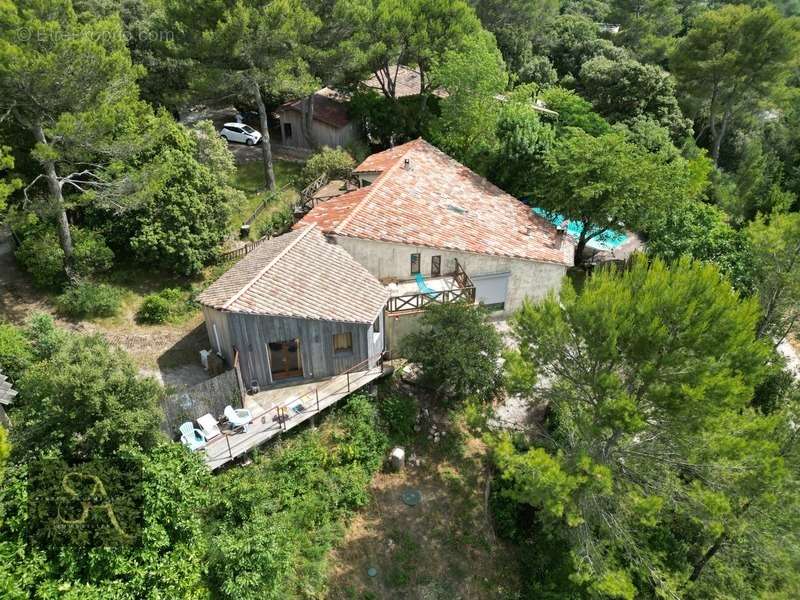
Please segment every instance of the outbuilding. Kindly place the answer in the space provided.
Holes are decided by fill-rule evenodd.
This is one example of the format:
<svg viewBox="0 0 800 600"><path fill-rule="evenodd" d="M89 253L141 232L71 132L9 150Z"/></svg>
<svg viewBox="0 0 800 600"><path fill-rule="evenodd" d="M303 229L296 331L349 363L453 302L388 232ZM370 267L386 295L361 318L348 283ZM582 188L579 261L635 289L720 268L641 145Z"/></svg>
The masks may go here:
<svg viewBox="0 0 800 600"><path fill-rule="evenodd" d="M204 314L209 339L213 349L232 367L237 353L243 380L249 390L262 389L293 380L310 380L331 377L362 365L367 369L377 363L384 348L384 330L383 315L389 292L368 270L323 234L317 226L309 225L263 243L232 267L198 297Z"/></svg>

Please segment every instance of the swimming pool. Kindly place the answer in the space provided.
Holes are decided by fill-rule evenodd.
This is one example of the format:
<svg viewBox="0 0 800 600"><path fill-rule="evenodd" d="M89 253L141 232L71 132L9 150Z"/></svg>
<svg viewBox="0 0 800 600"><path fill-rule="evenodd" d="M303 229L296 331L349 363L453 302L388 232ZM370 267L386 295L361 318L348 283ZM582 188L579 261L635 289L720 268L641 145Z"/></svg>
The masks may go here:
<svg viewBox="0 0 800 600"><path fill-rule="evenodd" d="M613 250L624 244L628 240L628 236L624 233L612 230L608 230L587 242L587 246L599 250ZM551 222L552 224L557 226L565 220L564 216L557 213L552 213L540 208L532 208L533 212ZM568 233L577 239L580 235L583 229L582 223L575 221L569 221L567 229Z"/></svg>

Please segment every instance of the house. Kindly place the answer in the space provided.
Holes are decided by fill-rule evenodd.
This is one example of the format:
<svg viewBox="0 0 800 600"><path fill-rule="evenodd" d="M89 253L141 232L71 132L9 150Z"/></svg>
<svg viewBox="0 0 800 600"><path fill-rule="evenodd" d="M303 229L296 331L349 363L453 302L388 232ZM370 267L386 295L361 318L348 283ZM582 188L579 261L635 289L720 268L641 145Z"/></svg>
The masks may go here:
<svg viewBox="0 0 800 600"><path fill-rule="evenodd" d="M354 173L362 187L319 204L309 211L296 226L300 228L314 224L386 286L392 294L386 309L390 316L416 311L432 301L441 302L470 296L500 316L506 316L520 307L525 298L539 298L559 287L562 278L573 263L574 240L522 203L422 139L413 141L370 156L357 167ZM422 276L425 288L421 287L418 275Z"/></svg>
<svg viewBox="0 0 800 600"><path fill-rule="evenodd" d="M351 120L348 114L348 97L326 86L310 96L313 105L309 107L309 98L296 99L280 106L275 112L279 121L280 133L279 141L281 145L307 150L311 150L316 146L345 147L360 137L360 129L357 122ZM306 126L306 121L310 121L310 132ZM306 118L310 107L311 111L310 119Z"/></svg>
<svg viewBox="0 0 800 600"><path fill-rule="evenodd" d="M383 313L389 294L387 289L343 249L330 242L316 225L308 225L263 243L232 267L198 297L204 314L208 336L214 350L232 367L238 351L238 362L244 384L248 390L265 388L289 379L320 379L336 375L363 364L367 369L383 350Z"/></svg>
<svg viewBox="0 0 800 600"><path fill-rule="evenodd" d="M479 302L499 316L506 316L521 306L524 298L539 298L558 287L573 258L573 239L520 202L420 138L369 157L354 170L361 187L350 191L343 185L340 195L322 199L286 234L264 242L242 259L199 296L212 348L232 367L237 361L247 390L268 388L286 381L318 380L373 366L372 362L413 328L422 309L431 303Z"/></svg>

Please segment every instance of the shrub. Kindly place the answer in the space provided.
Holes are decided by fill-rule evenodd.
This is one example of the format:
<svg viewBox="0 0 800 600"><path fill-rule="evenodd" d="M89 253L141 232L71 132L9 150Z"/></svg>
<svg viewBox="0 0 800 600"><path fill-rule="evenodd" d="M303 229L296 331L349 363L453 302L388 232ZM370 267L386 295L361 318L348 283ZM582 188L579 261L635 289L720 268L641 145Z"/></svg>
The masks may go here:
<svg viewBox="0 0 800 600"><path fill-rule="evenodd" d="M38 231L24 238L15 252L16 258L25 271L29 273L35 285L42 288L58 288L63 284L65 277L63 267L64 255L54 231Z"/></svg>
<svg viewBox="0 0 800 600"><path fill-rule="evenodd" d="M418 410L416 400L412 397L393 390L381 396L378 405L378 411L392 442L399 444L405 444L409 443L413 435Z"/></svg>
<svg viewBox="0 0 800 600"><path fill-rule="evenodd" d="M4 323L0 323L0 371L9 377L14 381L21 376L24 371L30 364L34 358L34 354L30 342L26 337L21 329L10 324Z"/></svg>
<svg viewBox="0 0 800 600"><path fill-rule="evenodd" d="M106 317L115 315L120 309L122 298L122 291L118 288L104 284L96 284L88 282L82 282L75 285L68 287L66 291L57 298L57 304L59 311L72 318L90 317Z"/></svg>
<svg viewBox="0 0 800 600"><path fill-rule="evenodd" d="M39 227L32 230L23 240L15 253L17 259L23 267L31 276L36 286L44 288L59 288L66 280L64 269L64 254L55 231L48 227ZM114 254L107 245L103 236L93 231L74 228L71 230L73 245L72 267L76 275L86 277L98 272L108 270L113 264Z"/></svg>
<svg viewBox="0 0 800 600"><path fill-rule="evenodd" d="M142 323L155 324L164 323L178 316L186 311L187 307L183 292L178 289L172 288L167 288L158 293L146 296L142 304L137 312L137 320Z"/></svg>
<svg viewBox="0 0 800 600"><path fill-rule="evenodd" d="M259 232L259 238L269 234L275 236L282 234L290 228L294 222L293 208L289 205L285 205L278 210L272 213L269 218L262 226Z"/></svg>
<svg viewBox="0 0 800 600"><path fill-rule="evenodd" d="M113 265L114 253L108 246L104 237L98 233L90 230L80 229L73 229L72 233L74 246L73 251L73 268L76 274L83 277L87 277L93 274L109 270Z"/></svg>
<svg viewBox="0 0 800 600"><path fill-rule="evenodd" d="M325 146L323 149L309 158L301 172L300 179L301 184L304 188L322 174L327 174L328 179L341 179L349 177L356 164L354 159L348 152L341 148L333 149Z"/></svg>

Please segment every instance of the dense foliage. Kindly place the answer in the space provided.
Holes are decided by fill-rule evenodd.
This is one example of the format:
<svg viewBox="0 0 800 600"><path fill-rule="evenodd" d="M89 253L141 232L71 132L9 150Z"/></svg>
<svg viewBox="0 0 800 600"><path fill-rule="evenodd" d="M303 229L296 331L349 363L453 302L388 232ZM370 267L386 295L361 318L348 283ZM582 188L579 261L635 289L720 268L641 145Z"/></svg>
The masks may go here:
<svg viewBox="0 0 800 600"><path fill-rule="evenodd" d="M514 318L512 327L520 350L509 358L509 375L512 385L549 403L547 429L522 446L504 434L491 442L505 499L536 509L514 513L527 534L549 532L530 541L539 554L550 554L551 566L538 557L537 577L529 581L534 598L563 589L579 597L629 598L670 596L704 598L721 585L734 597L755 597L769 589L779 589L790 597L799 584L793 572L781 566L797 561L795 533L787 534L796 518L796 445L791 418L795 404L787 397L768 415L752 407L755 389L764 379L768 346L755 337L761 311L754 300L742 300L715 268L684 259L669 267L659 259L650 264L640 256L627 271L603 270L587 280L579 295L570 284L538 305L528 303Z"/></svg>
<svg viewBox="0 0 800 600"><path fill-rule="evenodd" d="M233 469L213 478L197 455L163 438L159 430L161 388L155 381L139 377L129 359L99 337L78 335L57 329L50 318L38 315L24 328L0 325L0 369L15 376L20 395L12 410L11 459L4 429L0 429L0 557L0 594L4 598L197 598L201 597L282 598L325 588L325 555L342 533L342 526L350 513L367 502L369 480L381 465L388 441L374 404L364 396L352 397L322 428L310 430L259 456L248 469ZM102 517L88 525L70 526L39 511L48 506L48 496L63 497L61 474L73 469L102 477L104 493L113 498L119 536Z"/></svg>
<svg viewBox="0 0 800 600"><path fill-rule="evenodd" d="M401 352L410 362L418 364L421 369L420 384L434 391L444 401L462 401L471 396L484 400L492 398L499 390L501 376L499 366L501 346L500 336L492 324L487 321L487 313L482 307L469 305L465 303L429 304L421 316L419 329L403 338Z"/></svg>

